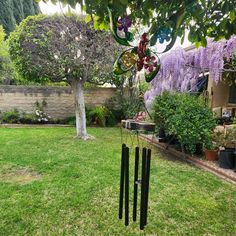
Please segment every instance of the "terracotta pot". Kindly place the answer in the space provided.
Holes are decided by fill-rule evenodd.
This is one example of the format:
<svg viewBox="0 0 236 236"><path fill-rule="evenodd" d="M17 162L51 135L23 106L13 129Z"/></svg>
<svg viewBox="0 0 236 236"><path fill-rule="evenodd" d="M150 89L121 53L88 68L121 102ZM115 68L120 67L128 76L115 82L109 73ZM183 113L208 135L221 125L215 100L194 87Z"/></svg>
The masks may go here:
<svg viewBox="0 0 236 236"><path fill-rule="evenodd" d="M216 161L218 158L218 154L217 150L205 150L205 156L208 161Z"/></svg>

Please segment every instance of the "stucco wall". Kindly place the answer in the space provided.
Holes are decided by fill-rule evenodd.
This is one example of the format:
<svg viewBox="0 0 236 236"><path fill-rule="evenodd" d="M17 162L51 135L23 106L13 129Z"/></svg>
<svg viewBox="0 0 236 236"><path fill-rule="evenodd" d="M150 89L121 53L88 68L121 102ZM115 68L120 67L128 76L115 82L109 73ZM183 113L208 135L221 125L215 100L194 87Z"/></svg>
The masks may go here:
<svg viewBox="0 0 236 236"><path fill-rule="evenodd" d="M30 113L35 111L35 105L36 101L41 102L45 100L47 104L45 110L51 117L56 118L65 118L74 115L74 100L72 90L68 87L53 87L19 86L0 86L0 111L8 111L16 108L20 111L28 112ZM85 100L86 104L94 106L104 104L105 100L115 95L115 88L94 88L92 89L85 89Z"/></svg>
<svg viewBox="0 0 236 236"><path fill-rule="evenodd" d="M209 94L210 104L212 108L219 107L227 107L228 103L229 93L229 86L226 84L222 82L220 82L217 84L213 83L213 82L210 75L209 77L208 86L208 90Z"/></svg>

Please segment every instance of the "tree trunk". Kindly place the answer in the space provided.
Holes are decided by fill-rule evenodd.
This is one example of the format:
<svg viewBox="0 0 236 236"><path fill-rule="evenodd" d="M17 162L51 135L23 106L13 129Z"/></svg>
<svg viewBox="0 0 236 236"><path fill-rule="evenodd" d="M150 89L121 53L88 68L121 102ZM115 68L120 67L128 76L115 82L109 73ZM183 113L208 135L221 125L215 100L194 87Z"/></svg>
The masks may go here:
<svg viewBox="0 0 236 236"><path fill-rule="evenodd" d="M71 84L74 95L75 101L75 106L76 124L76 128L77 138L80 138L85 140L95 138L92 136L88 135L86 127L86 115L85 111L84 92L84 83L82 79L73 79L72 83Z"/></svg>

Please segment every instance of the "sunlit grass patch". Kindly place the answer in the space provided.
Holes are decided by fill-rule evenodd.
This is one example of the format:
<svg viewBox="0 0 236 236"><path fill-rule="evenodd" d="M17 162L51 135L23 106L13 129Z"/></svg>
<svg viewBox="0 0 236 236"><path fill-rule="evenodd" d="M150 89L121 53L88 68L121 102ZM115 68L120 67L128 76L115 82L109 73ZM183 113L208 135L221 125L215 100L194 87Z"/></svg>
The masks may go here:
<svg viewBox="0 0 236 236"><path fill-rule="evenodd" d="M139 222L133 223L131 213L130 217L130 226L124 227L124 221L118 220L118 208L121 140L119 128L90 128L89 133L97 138L95 140L85 141L74 139L75 130L71 128L60 128L40 129L28 128L16 129L0 128L0 235L115 235L140 235ZM235 218L236 214L236 188L211 174L182 162L173 160L153 150L151 165L150 190L150 195L148 217L148 224L145 230L146 235L236 235L236 230ZM132 150L130 157L130 213L132 212L132 207L134 151ZM139 141L141 146L146 145L143 141ZM135 145L135 137L133 137L133 148ZM128 145L132 147L132 141Z"/></svg>
<svg viewBox="0 0 236 236"><path fill-rule="evenodd" d="M6 168L4 165L0 173L0 182L20 184L27 184L37 180L39 180L43 177L38 173L36 172L31 169L26 167L21 167L13 166Z"/></svg>

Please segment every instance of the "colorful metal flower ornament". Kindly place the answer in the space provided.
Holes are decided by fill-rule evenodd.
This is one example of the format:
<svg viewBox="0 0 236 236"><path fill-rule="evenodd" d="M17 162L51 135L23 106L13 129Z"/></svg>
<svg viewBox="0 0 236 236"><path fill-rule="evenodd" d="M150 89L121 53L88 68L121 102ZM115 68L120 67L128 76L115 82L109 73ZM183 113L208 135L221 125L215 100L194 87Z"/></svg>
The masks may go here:
<svg viewBox="0 0 236 236"><path fill-rule="evenodd" d="M115 18L113 17L110 9L108 9L109 13L110 21L110 26L112 34L116 41L122 45L131 46L132 47L121 53L115 62L113 68L113 73L116 75L121 75L131 70L136 66L137 70L140 71L144 68L145 70L144 72L146 81L149 82L153 79L158 72L160 67L159 59L157 55L150 50L149 45L149 37L148 33L144 33L141 37L138 46L133 46L130 44L134 38L133 34L129 30L130 26L131 28L132 23L131 19L127 16L120 18ZM123 38L119 31L124 31Z"/></svg>
<svg viewBox="0 0 236 236"><path fill-rule="evenodd" d="M122 17L118 19L118 30L124 30L125 34L126 33L128 32L128 28L131 27L132 23L131 19L127 16L123 17Z"/></svg>
<svg viewBox="0 0 236 236"><path fill-rule="evenodd" d="M162 28L156 35L157 39L159 39L159 41L161 44L165 42L163 41L168 41L166 42L170 41L171 37L171 30L168 28Z"/></svg>
<svg viewBox="0 0 236 236"><path fill-rule="evenodd" d="M180 26L184 20L189 8L190 9L194 7L194 2L191 2L182 7L176 12L168 18L164 26L160 27L157 22L153 22L150 28L147 33L142 34L138 46L131 45L131 43L134 39L134 35L128 30L132 25L132 21L129 16L120 17L114 16L112 11L109 7L108 9L110 24L111 33L117 42L122 45L131 47L120 54L120 55L115 62L113 68L113 72L115 75L119 75L123 74L136 67L139 72L144 68L144 72L146 81L149 82L155 77L158 72L160 68L160 61L158 55L151 50L151 46L154 46L157 42L161 43L168 42L165 48L161 53L165 52L172 48L176 40L178 34L178 30ZM114 6L111 5L111 7L116 14Z"/></svg>

